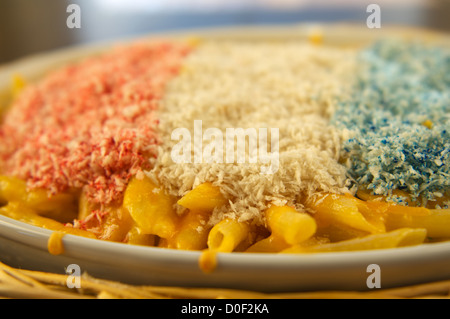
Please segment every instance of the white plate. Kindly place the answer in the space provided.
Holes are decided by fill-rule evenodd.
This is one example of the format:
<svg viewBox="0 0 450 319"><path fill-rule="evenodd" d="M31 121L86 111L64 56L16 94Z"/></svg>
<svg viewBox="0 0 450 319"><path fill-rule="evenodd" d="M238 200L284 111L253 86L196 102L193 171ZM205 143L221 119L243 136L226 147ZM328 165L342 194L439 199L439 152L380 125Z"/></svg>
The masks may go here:
<svg viewBox="0 0 450 319"><path fill-rule="evenodd" d="M48 253L46 244L52 231L25 224L0 215L0 249L2 261L15 267L62 273L69 264L77 264L84 271L96 277L134 284L166 285L233 288L273 292L278 291L298 291L332 289L345 290L368 290L366 281L370 274L367 270L369 265L376 264L380 267L382 288L447 279L450 278L450 243L439 243L410 247L370 251L295 255L229 253L218 254L218 267L213 273L205 274L198 267L199 252L181 251L108 242L70 235L63 236L65 254L56 256Z"/></svg>
<svg viewBox="0 0 450 319"><path fill-rule="evenodd" d="M69 235L62 237L66 253L56 256L47 253L47 244L51 231L19 222L0 215L0 260L14 267L63 273L69 264L78 264L82 270L96 277L137 284L233 288L266 291L297 291L330 289L341 290L368 290L366 282L370 274L366 268L373 263L381 267L381 288L421 283L450 278L450 243L439 243L394 249L356 252L324 253L305 255L259 254L232 253L218 255L218 267L213 273L205 274L198 267L199 252L181 251L108 242ZM110 44L103 44L94 46L73 48L27 58L0 68L0 91L7 89L12 74L19 73L30 79L38 78L47 71L65 63L106 49ZM247 28L240 27L210 30L202 30L160 35L166 37L184 37L190 35L198 35L207 38L279 39L286 38L305 39L312 27L311 26L266 26ZM367 43L381 36L390 34L390 29L374 30L343 25L321 25L326 42L344 44ZM403 34L416 37L424 34L429 41L431 34L427 33L400 29ZM440 36L432 33L431 38L439 40Z"/></svg>

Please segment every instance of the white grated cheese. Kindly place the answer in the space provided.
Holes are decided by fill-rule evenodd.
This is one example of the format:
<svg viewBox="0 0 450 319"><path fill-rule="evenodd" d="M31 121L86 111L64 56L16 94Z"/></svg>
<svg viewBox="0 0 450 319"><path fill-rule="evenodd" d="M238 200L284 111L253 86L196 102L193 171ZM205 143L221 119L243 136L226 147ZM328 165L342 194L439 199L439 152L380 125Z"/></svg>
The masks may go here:
<svg viewBox="0 0 450 319"><path fill-rule="evenodd" d="M327 122L335 109L338 97L343 97L351 85L350 76L355 72L355 52L347 49L318 46L299 42L277 43L205 42L187 57L180 75L170 81L159 109L161 145L153 170L146 173L156 179L173 195L181 196L203 182L211 182L218 186L229 200L229 204L215 210L209 223L214 224L226 217L236 218L240 220L253 220L259 224L264 223L264 211L270 203L300 207L306 198L320 192L344 193L349 192L346 168L338 163L340 148L340 136L338 131ZM217 128L224 132L229 128L279 128L279 169L273 174L260 174L262 163L176 163L170 157L172 148L178 141L171 140L171 133L178 128L187 128L193 137L195 120L202 120L203 133L207 128ZM203 149L208 142L203 141Z"/></svg>

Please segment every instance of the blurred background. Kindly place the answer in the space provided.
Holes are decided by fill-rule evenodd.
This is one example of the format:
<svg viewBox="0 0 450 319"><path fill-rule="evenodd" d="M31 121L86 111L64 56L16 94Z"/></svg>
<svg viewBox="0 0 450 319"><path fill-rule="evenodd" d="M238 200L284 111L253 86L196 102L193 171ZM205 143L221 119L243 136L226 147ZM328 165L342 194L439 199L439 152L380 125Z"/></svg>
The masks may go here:
<svg viewBox="0 0 450 319"><path fill-rule="evenodd" d="M381 9L381 26L391 24L424 27L450 33L450 0L294 0L121 0L0 0L0 64L31 54L73 45L127 38L157 32L193 28L238 25L276 24L287 24L309 22L355 22L365 25L368 15L366 9L369 4L378 4ZM77 4L81 10L81 29L68 29L66 22L69 15L66 8L71 4Z"/></svg>

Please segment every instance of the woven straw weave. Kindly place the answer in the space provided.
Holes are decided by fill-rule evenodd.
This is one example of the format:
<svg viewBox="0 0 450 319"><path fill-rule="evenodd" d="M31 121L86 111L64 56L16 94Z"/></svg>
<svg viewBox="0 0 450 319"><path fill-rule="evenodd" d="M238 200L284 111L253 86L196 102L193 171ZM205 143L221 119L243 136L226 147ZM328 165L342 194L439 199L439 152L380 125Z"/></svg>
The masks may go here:
<svg viewBox="0 0 450 319"><path fill-rule="evenodd" d="M12 268L0 262L0 298L27 299L125 299L247 299L422 299L426 298L439 299L450 299L450 280L389 289L378 289L374 291L363 292L343 291L334 291L275 293L271 294L240 290L224 289L147 286L135 286L107 280L101 280L85 274L81 278L81 289L69 289L66 284L67 276L65 275Z"/></svg>

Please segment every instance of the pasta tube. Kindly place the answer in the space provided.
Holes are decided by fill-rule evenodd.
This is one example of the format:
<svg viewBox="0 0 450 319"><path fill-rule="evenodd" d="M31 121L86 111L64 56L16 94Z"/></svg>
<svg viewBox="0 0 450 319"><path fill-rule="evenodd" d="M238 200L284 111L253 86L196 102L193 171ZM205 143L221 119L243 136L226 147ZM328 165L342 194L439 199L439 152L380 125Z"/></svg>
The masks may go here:
<svg viewBox="0 0 450 319"><path fill-rule="evenodd" d="M201 250L207 248L207 241L208 235L210 228L206 225L207 219L211 213L207 212L191 210L181 219L176 233L173 237L169 239L167 244L169 248L181 249L188 250Z"/></svg>
<svg viewBox="0 0 450 319"><path fill-rule="evenodd" d="M385 228L381 214L379 219L370 220L362 213L370 213L371 211L364 202L352 196L333 194L325 194L325 195L318 197L307 202L307 207L316 212L314 216L320 226L326 226L332 224L344 225L353 228L370 233L380 233L385 232Z"/></svg>
<svg viewBox="0 0 450 319"><path fill-rule="evenodd" d="M215 209L213 208L219 207L225 204L226 200L220 191L220 189L210 183L204 183L199 185L182 197L177 203L182 206L191 210L200 211L211 211Z"/></svg>
<svg viewBox="0 0 450 319"><path fill-rule="evenodd" d="M57 220L61 222L70 222L77 217L77 201L78 199L75 193L65 192L67 193L58 193L50 197L45 189L38 189L28 190L25 181L14 177L6 176L0 176L0 202L8 203L9 202L19 202L35 211L39 214L43 216Z"/></svg>
<svg viewBox="0 0 450 319"><path fill-rule="evenodd" d="M292 246L288 244L279 236L271 234L269 237L263 239L258 241L247 249L246 252L253 253L272 253L279 252Z"/></svg>
<svg viewBox="0 0 450 319"><path fill-rule="evenodd" d="M125 241L129 244L139 245L150 246L155 246L156 241L156 237L155 235L143 234L137 226L133 226L128 232L126 236Z"/></svg>
<svg viewBox="0 0 450 319"><path fill-rule="evenodd" d="M229 218L223 220L214 226L209 233L207 243L210 250L220 252L231 252L235 250L238 246L248 240L250 235L250 226L246 223L237 221L233 219Z"/></svg>
<svg viewBox="0 0 450 319"><path fill-rule="evenodd" d="M373 234L363 237L332 243L310 246L297 245L289 248L282 251L282 253L309 253L328 252L349 251L368 250L392 248L422 244L426 238L428 232L422 228L413 229L411 228L402 228L390 232L384 233Z"/></svg>
<svg viewBox="0 0 450 319"><path fill-rule="evenodd" d="M58 231L63 233L76 235L91 238L97 238L94 234L88 231L83 230L74 228L63 224L55 220L48 218L40 216L34 211L28 207L20 203L10 202L6 206L0 207L0 214L5 216L34 226L41 227L51 230Z"/></svg>
<svg viewBox="0 0 450 319"><path fill-rule="evenodd" d="M142 179L134 178L130 181L124 194L123 205L128 211L133 219L144 234L151 234L156 235L162 238L169 238L175 233L178 221L178 217L174 209L175 199L153 184L147 176Z"/></svg>
<svg viewBox="0 0 450 319"><path fill-rule="evenodd" d="M119 242L123 241L134 224L134 222L127 210L120 206L119 207L113 206L109 206L104 209L105 214L101 221L99 226L101 231L99 238L105 240Z"/></svg>
<svg viewBox="0 0 450 319"><path fill-rule="evenodd" d="M285 241L288 245L294 245L303 242L312 236L316 232L317 226L313 217L306 213L300 212L289 206L278 206L272 205L266 212L267 223L272 235L277 236Z"/></svg>
<svg viewBox="0 0 450 319"><path fill-rule="evenodd" d="M388 216L386 222L387 229L394 229L406 227L415 228L425 228L429 237L436 238L450 238L450 209L436 209L416 208L396 206L393 206L388 209Z"/></svg>

